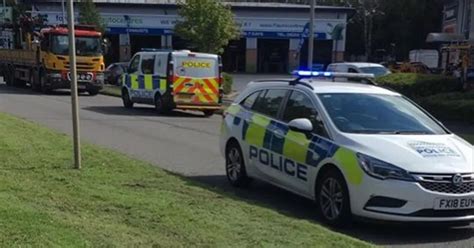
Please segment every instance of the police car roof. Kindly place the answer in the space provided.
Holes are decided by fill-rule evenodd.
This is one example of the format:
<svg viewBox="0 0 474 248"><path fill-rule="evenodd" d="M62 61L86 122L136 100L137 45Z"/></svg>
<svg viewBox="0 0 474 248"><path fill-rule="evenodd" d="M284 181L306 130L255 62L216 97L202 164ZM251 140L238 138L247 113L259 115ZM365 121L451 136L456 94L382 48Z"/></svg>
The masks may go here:
<svg viewBox="0 0 474 248"><path fill-rule="evenodd" d="M390 90L380 87L368 84L361 83L357 82L351 82L337 81L333 82L328 80L314 79L303 79L299 81L309 84L314 89L310 89L316 94L323 93L356 93L375 94L396 95L400 95L400 94ZM268 80L263 80L251 82L248 86L263 89L271 87L276 87L285 85L289 85L289 82L295 79L270 79ZM296 84L295 86L289 86L291 87L307 87L303 85Z"/></svg>

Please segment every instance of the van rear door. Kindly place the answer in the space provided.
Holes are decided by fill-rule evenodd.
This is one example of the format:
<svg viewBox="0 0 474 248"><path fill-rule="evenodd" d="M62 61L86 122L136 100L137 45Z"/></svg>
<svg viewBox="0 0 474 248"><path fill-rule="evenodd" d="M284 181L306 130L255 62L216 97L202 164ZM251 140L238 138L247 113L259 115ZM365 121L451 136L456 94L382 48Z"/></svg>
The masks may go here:
<svg viewBox="0 0 474 248"><path fill-rule="evenodd" d="M173 100L179 109L179 105L190 105L215 106L219 105L219 99L220 95L219 88L219 60L217 55L188 53L178 53L173 55L174 75L172 80L173 90Z"/></svg>

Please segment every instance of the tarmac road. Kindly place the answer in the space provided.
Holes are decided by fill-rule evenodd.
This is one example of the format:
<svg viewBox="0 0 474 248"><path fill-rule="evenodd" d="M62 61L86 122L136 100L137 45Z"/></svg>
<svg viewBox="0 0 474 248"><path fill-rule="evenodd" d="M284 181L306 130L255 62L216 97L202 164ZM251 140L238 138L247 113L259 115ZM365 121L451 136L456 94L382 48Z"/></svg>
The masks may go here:
<svg viewBox="0 0 474 248"><path fill-rule="evenodd" d="M175 112L168 116L157 116L151 107L143 105L133 109L124 109L119 98L99 95L94 97L80 96L81 140L120 151L136 158L148 161L157 166L212 186L211 189L221 189L231 192L237 199L272 209L286 215L310 221L318 221L310 201L263 183L256 182L248 190L237 190L227 186L223 167L224 161L220 154L218 141L221 117L217 115L205 119L199 112ZM407 225L387 225L358 223L346 230L335 230L378 245L402 247L474 247L474 225L462 228L443 228ZM70 96L68 92L61 92L50 95L35 94L29 89L10 88L0 83L0 111L12 114L44 125L69 135L72 131L70 108Z"/></svg>

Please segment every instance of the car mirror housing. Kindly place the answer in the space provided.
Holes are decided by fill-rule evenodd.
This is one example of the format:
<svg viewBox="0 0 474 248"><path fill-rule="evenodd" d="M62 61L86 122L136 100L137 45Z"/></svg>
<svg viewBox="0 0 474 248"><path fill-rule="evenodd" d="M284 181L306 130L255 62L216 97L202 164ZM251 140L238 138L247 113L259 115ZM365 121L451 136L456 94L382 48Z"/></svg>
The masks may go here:
<svg viewBox="0 0 474 248"><path fill-rule="evenodd" d="M295 132L309 133L313 131L313 126L310 120L305 118L297 118L299 119L295 119L289 122L289 126L290 130L297 131Z"/></svg>

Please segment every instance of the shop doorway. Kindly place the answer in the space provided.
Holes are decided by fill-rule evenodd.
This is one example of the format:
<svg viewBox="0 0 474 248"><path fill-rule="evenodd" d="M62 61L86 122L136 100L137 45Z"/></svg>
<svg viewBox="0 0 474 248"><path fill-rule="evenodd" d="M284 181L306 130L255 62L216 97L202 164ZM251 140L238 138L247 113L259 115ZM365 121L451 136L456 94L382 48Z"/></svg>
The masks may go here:
<svg viewBox="0 0 474 248"><path fill-rule="evenodd" d="M333 40L314 40L313 61L313 68L317 70L324 70L328 64L332 63L332 58ZM300 53L300 69L307 69L308 55L308 44L307 39L301 48Z"/></svg>
<svg viewBox="0 0 474 248"><path fill-rule="evenodd" d="M246 39L242 37L242 39L230 41L228 45L224 50L224 52L222 55L222 59L223 67L224 71L229 72L241 72L245 71L246 46Z"/></svg>
<svg viewBox="0 0 474 248"><path fill-rule="evenodd" d="M289 39L258 39L257 44L257 71L263 73L287 73L288 71Z"/></svg>
<svg viewBox="0 0 474 248"><path fill-rule="evenodd" d="M131 55L132 55L140 51L144 48L151 48L160 49L161 47L161 36L149 35L131 35L130 37L131 51Z"/></svg>

